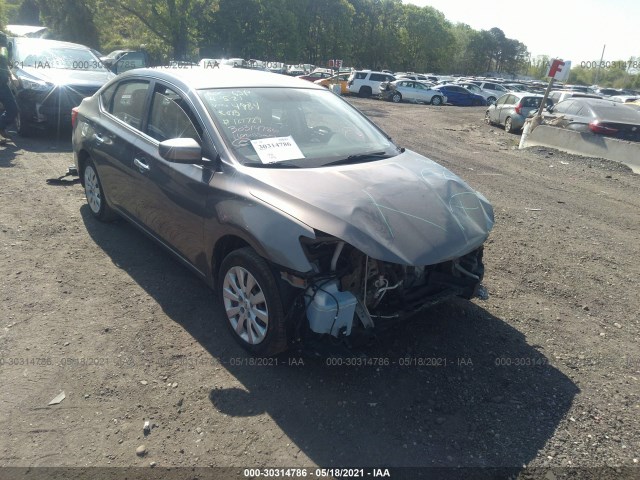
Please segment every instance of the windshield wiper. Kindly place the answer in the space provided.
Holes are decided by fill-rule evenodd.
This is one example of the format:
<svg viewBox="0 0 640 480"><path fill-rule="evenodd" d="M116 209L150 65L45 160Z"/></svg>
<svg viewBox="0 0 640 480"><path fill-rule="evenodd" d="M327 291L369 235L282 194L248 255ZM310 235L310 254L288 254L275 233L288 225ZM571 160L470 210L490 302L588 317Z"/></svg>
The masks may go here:
<svg viewBox="0 0 640 480"><path fill-rule="evenodd" d="M323 166L336 165L364 162L369 160L389 158L394 155L387 154L389 153L382 151L380 152L371 152L363 154L351 155L343 159L337 160L323 165Z"/></svg>
<svg viewBox="0 0 640 480"><path fill-rule="evenodd" d="M285 162L274 162L270 163L254 162L246 162L242 165L257 168L301 168L300 166L293 163Z"/></svg>

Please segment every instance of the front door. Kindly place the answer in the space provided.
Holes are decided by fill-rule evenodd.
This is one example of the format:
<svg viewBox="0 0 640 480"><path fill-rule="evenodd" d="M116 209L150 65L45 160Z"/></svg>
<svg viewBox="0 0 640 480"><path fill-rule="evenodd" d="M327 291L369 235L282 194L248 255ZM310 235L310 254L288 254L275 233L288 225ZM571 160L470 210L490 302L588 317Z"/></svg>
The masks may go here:
<svg viewBox="0 0 640 480"><path fill-rule="evenodd" d="M192 138L202 145L202 128L195 116L188 100L175 89L157 82L154 87L149 107L148 122L145 129L146 134L135 150L134 163L143 186L138 197L138 216L144 225L196 267L199 263L199 256L204 251L203 240L204 209L210 181L213 173L210 168L194 164L181 164L165 160L158 153L159 142L174 138Z"/></svg>

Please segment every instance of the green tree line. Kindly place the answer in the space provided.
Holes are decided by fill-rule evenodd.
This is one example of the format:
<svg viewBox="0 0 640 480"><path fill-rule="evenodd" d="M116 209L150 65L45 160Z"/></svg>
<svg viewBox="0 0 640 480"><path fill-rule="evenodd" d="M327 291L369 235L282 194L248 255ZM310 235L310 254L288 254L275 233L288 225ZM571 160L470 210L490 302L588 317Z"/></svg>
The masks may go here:
<svg viewBox="0 0 640 480"><path fill-rule="evenodd" d="M508 38L499 28L478 31L464 24L453 24L434 8L403 4L401 0L0 0L0 14L4 11L8 23L29 24L43 24L49 28L55 38L76 42L107 51L118 48L137 48L143 44L158 62L170 59L193 60L202 57L237 57L296 63L324 64L329 59L340 58L349 66L427 72L477 74L487 71L517 73L527 66L528 54L526 46L517 40Z"/></svg>
<svg viewBox="0 0 640 480"><path fill-rule="evenodd" d="M538 79L544 78L549 58L544 55L531 60L526 45L517 40L509 38L499 28L476 30L466 24L449 22L441 12L429 6L420 7L397 0L0 0L0 22L48 26L54 38L81 43L106 52L120 48L147 48L155 63L163 63L170 59L195 60L202 58L238 57L282 62L290 64L305 63L324 65L327 60L338 58L353 67L471 75L492 72L504 75L522 73ZM587 85L595 83L622 88L640 88L640 77L634 69L608 68L596 74L596 69L578 67L571 70L570 82Z"/></svg>

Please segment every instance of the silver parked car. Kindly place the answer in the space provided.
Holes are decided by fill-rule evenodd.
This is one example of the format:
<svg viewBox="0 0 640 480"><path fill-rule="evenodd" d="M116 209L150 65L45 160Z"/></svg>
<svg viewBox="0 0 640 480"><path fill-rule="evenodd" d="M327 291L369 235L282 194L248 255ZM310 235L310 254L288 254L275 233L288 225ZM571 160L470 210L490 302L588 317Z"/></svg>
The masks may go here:
<svg viewBox="0 0 640 480"><path fill-rule="evenodd" d="M485 114L485 123L492 124L504 125L505 130L510 133L516 132L522 128L527 117L539 109L543 95L533 94L525 92L511 92L500 97L494 105L489 106ZM547 107L551 106L551 102L547 97Z"/></svg>
<svg viewBox="0 0 640 480"><path fill-rule="evenodd" d="M486 99L488 104L492 104L502 95L508 93L508 90L500 84L495 82L481 81L477 80L473 80L469 82L477 85L484 91L493 94L492 96Z"/></svg>
<svg viewBox="0 0 640 480"><path fill-rule="evenodd" d="M578 98L574 97L554 105L549 111L552 117L556 119L556 126L581 132L589 132L632 141L640 141L640 112L629 105L607 99Z"/></svg>
<svg viewBox="0 0 640 480"><path fill-rule="evenodd" d="M395 103L406 101L424 103L429 103L433 105L441 105L447 102L447 98L440 91L430 88L430 84L406 79L402 79L391 82L385 82L381 83L380 88L381 95L385 100L389 100Z"/></svg>

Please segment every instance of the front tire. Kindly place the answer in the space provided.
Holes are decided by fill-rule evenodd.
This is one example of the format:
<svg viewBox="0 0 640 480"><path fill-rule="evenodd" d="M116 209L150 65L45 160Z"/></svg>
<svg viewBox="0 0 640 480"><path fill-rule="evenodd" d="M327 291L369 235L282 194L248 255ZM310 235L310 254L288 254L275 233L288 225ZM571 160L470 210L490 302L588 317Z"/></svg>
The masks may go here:
<svg viewBox="0 0 640 480"><path fill-rule="evenodd" d="M287 349L287 333L284 309L277 282L267 262L249 246L232 252L223 260L219 273L219 298L227 318L226 323L234 338L244 349L257 356L273 356Z"/></svg>
<svg viewBox="0 0 640 480"><path fill-rule="evenodd" d="M432 105L437 106L442 105L443 101L442 97L435 95L437 96L432 97L431 102Z"/></svg>
<svg viewBox="0 0 640 480"><path fill-rule="evenodd" d="M492 125L493 123L490 118L490 112L488 109L485 113L485 117L484 119L486 124L488 125Z"/></svg>
<svg viewBox="0 0 640 480"><path fill-rule="evenodd" d="M111 208L107 203L106 196L94 163L88 159L83 171L83 181L86 199L92 215L99 220L105 222L110 222L117 218L117 214Z"/></svg>

